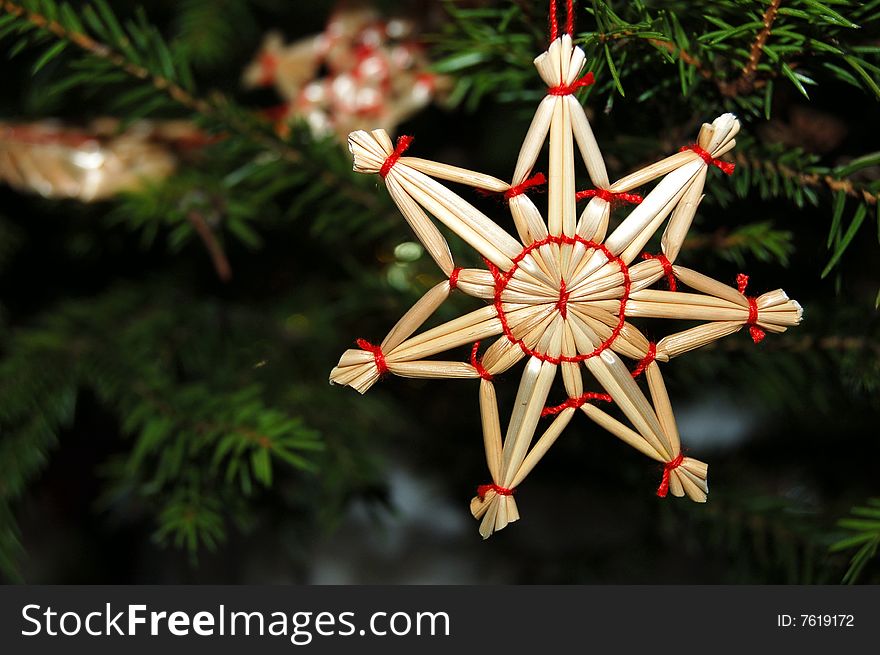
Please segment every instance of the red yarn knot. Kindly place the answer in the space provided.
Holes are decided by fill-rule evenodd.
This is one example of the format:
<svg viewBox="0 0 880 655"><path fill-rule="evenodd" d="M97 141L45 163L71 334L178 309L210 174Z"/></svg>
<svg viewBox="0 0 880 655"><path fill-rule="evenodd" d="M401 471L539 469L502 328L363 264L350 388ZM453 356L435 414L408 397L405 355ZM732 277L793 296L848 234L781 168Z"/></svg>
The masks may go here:
<svg viewBox="0 0 880 655"><path fill-rule="evenodd" d="M480 343L479 340L473 344L470 359L470 363L476 370L481 379L492 381L493 377L483 366L481 360L477 356Z"/></svg>
<svg viewBox="0 0 880 655"><path fill-rule="evenodd" d="M548 406L543 409L541 413L542 417L558 414L568 408L576 409L590 401L594 400L606 402L612 402L612 398L609 394L593 392L587 392L578 397L569 397L562 403L556 406Z"/></svg>
<svg viewBox="0 0 880 655"><path fill-rule="evenodd" d="M669 290L673 292L677 290L677 285L672 264L663 253L653 254L645 252L641 256L643 260L656 259L662 266Z"/></svg>
<svg viewBox="0 0 880 655"><path fill-rule="evenodd" d="M654 342L650 342L646 356L640 361L632 373L632 377L636 378L643 373L648 366L656 359L656 345Z"/></svg>
<svg viewBox="0 0 880 655"><path fill-rule="evenodd" d="M525 193L528 189L545 184L546 180L545 176L540 172L535 174L518 185L510 187L507 191L504 192L504 198L508 200L514 197Z"/></svg>
<svg viewBox="0 0 880 655"><path fill-rule="evenodd" d="M397 162L402 155L409 147L414 139L414 136L403 135L398 138L394 151L385 161L380 169L379 173L383 178L387 176L391 169Z"/></svg>
<svg viewBox="0 0 880 655"><path fill-rule="evenodd" d="M658 497L665 498L667 495L669 487L669 480L671 472L682 464L684 458L683 453L679 453L679 455L669 462L665 463L661 482L656 492Z"/></svg>
<svg viewBox="0 0 880 655"><path fill-rule="evenodd" d="M749 315L746 323L749 327L749 332L752 339L755 344L759 343L766 337L766 332L761 328L757 326L758 317L757 298L750 296L746 296L745 293L749 280L749 276L742 273L737 274L737 286L739 293L745 296L749 304Z"/></svg>
<svg viewBox="0 0 880 655"><path fill-rule="evenodd" d="M569 85L563 84L548 88L548 95L562 96L574 94L578 89L590 86L595 82L593 72L589 72Z"/></svg>
<svg viewBox="0 0 880 655"><path fill-rule="evenodd" d="M490 490L495 491L496 494L502 496L510 496L515 493L515 489L510 489L502 487L493 483L491 484L479 485L477 488L477 494L480 500L484 500L486 495Z"/></svg>
<svg viewBox="0 0 880 655"><path fill-rule="evenodd" d="M359 348L372 353L374 358L379 375L384 375L390 371L385 360L385 357L380 346L372 344L364 339L358 339L356 342Z"/></svg>
<svg viewBox="0 0 880 655"><path fill-rule="evenodd" d="M567 305L571 292L566 289L565 279L560 279L560 295L556 306L563 319L567 319Z"/></svg>
<svg viewBox="0 0 880 655"><path fill-rule="evenodd" d="M731 162L727 162L717 158L713 158L710 153L697 144L693 144L680 147L680 152L691 150L697 154L709 165L714 165L727 175L731 175L734 172L735 164Z"/></svg>
<svg viewBox="0 0 880 655"><path fill-rule="evenodd" d="M638 204L642 202L643 198L641 195L623 192L614 192L604 189L589 189L576 192L576 200L579 201L588 198L597 197L607 202L611 203L615 201L622 201L631 204Z"/></svg>
<svg viewBox="0 0 880 655"><path fill-rule="evenodd" d="M458 286L458 281L460 273L462 270L461 266L454 268L449 277L449 282L450 290L455 290Z"/></svg>

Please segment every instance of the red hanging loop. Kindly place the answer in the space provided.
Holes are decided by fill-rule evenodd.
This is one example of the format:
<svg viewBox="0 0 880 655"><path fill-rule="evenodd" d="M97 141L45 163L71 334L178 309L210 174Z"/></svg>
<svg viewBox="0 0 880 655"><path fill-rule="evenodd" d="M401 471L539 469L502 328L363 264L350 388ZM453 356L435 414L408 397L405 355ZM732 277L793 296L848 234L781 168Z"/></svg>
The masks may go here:
<svg viewBox="0 0 880 655"><path fill-rule="evenodd" d="M549 28L551 42L555 40L559 37L559 23L557 13L557 4L556 0L550 0L549 20L550 30ZM574 0L567 0L566 5L566 9L567 13L565 27L565 33L573 36L574 28L574 17L575 13L574 6Z"/></svg>

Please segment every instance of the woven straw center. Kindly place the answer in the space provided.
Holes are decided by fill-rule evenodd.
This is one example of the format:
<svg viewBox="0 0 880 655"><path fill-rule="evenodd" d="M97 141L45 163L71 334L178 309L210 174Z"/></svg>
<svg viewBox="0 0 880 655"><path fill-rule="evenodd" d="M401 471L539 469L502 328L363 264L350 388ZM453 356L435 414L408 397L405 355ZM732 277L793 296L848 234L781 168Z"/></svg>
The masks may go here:
<svg viewBox="0 0 880 655"><path fill-rule="evenodd" d="M551 235L524 248L513 260L513 266L504 273L491 266L495 279L494 305L505 335L528 355L550 362L579 362L599 354L613 344L623 327L625 319L624 311L630 290L630 280L628 266L603 245L577 236ZM598 346L572 355L553 356L539 349L536 344L542 343L542 330L538 327L538 335L533 318L521 318L522 312L516 312L525 305L545 308L543 324L546 331L558 315L563 321L578 320L578 315L586 315L598 319L610 332ZM603 253L608 261L615 265L622 276L609 277L606 266L582 279L578 279L576 262L584 263L596 251ZM573 257L575 244L581 244L588 252L580 257ZM615 301L615 312L609 311L608 302ZM606 277L610 281L605 286L601 283Z"/></svg>

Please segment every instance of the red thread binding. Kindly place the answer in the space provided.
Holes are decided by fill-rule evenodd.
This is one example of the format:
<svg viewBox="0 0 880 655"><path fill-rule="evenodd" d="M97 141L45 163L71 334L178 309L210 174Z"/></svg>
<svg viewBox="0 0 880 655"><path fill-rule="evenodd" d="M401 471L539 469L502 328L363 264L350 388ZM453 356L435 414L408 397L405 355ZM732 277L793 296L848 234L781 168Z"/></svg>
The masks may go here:
<svg viewBox="0 0 880 655"><path fill-rule="evenodd" d="M470 359L470 364L474 367L481 378L488 381L493 381L493 376L483 367L481 359L477 357L480 342L478 341L473 344Z"/></svg>
<svg viewBox="0 0 880 655"><path fill-rule="evenodd" d="M554 87L549 87L547 93L550 95L562 96L574 94L578 89L590 86L595 82L593 72L589 72L569 85L561 84Z"/></svg>
<svg viewBox="0 0 880 655"><path fill-rule="evenodd" d="M567 305L571 292L567 290L565 281L563 278L560 282L560 296L556 306L560 313L563 319L567 319Z"/></svg>
<svg viewBox="0 0 880 655"><path fill-rule="evenodd" d="M478 485L477 490L477 494L480 500L484 500L487 493L491 490L495 491L495 493L501 496L510 496L514 494L516 490L502 487L493 483L491 484Z"/></svg>
<svg viewBox="0 0 880 655"><path fill-rule="evenodd" d="M504 192L503 197L507 200L522 194L528 190L546 183L546 179L543 173L538 172L518 185L510 187L507 191Z"/></svg>
<svg viewBox="0 0 880 655"><path fill-rule="evenodd" d="M749 280L749 276L742 273L737 274L737 286L739 293L745 296L749 304L749 315L746 323L749 327L750 336L755 344L760 343L766 336L766 332L761 328L757 326L758 315L757 298L750 296L746 296L745 293Z"/></svg>
<svg viewBox="0 0 880 655"><path fill-rule="evenodd" d="M727 175L731 175L734 172L735 164L731 162L727 162L717 158L713 158L710 153L697 144L692 144L680 147L680 152L691 150L700 156L706 163L706 164L715 166Z"/></svg>
<svg viewBox="0 0 880 655"><path fill-rule="evenodd" d="M356 342L358 347L373 354L377 370L380 376L384 375L389 372L389 369L383 352L380 346L372 344L364 339L358 339Z"/></svg>
<svg viewBox="0 0 880 655"><path fill-rule="evenodd" d="M542 417L558 414L568 408L572 408L577 409L588 402L593 400L607 402L612 402L612 398L609 394L593 392L587 392L576 398L570 397L565 401L559 405L555 406L548 406L543 409L541 413Z"/></svg>
<svg viewBox="0 0 880 655"><path fill-rule="evenodd" d="M663 253L651 254L646 252L640 256L644 260L656 259L662 266L669 290L675 292L677 289L677 285L672 264Z"/></svg>
<svg viewBox="0 0 880 655"><path fill-rule="evenodd" d="M641 360L639 362L636 367L632 372L632 377L636 378L643 373L648 366L656 359L656 345L654 342L650 342L646 356Z"/></svg>
<svg viewBox="0 0 880 655"><path fill-rule="evenodd" d="M454 268L449 277L449 281L450 291L455 290L458 286L458 280L460 273L462 270L461 266Z"/></svg>
<svg viewBox="0 0 880 655"><path fill-rule="evenodd" d="M592 400L607 402L612 402L612 398L608 393L587 392L576 398L572 397L567 398L563 403L555 406L546 406L542 411L540 416L544 417L551 415L555 415L570 407L575 409ZM650 342L647 354L637 365L631 374L633 378L637 378L656 357L656 343Z"/></svg>
<svg viewBox="0 0 880 655"><path fill-rule="evenodd" d="M576 200L578 201L587 198L597 197L607 202L611 203L615 201L621 201L632 204L638 204L643 201L643 197L637 194L622 192L614 192L604 189L589 189L576 192Z"/></svg>
<svg viewBox="0 0 880 655"><path fill-rule="evenodd" d="M575 16L574 5L574 0L568 0L567 5L567 14L566 29L566 33L573 36L574 30L574 20Z"/></svg>
<svg viewBox="0 0 880 655"><path fill-rule="evenodd" d="M391 169L397 162L402 155L409 147L414 139L414 136L403 135L398 138L394 151L385 161L380 169L379 173L383 178L387 176Z"/></svg>
<svg viewBox="0 0 880 655"><path fill-rule="evenodd" d="M605 245L590 241L578 236L570 237L566 235L550 235L542 240L533 242L512 259L513 265L508 271L502 272L490 261L483 259L495 280L495 287L493 303L504 333L511 342L519 346L525 354L557 365L563 362L579 362L598 355L612 345L622 330L626 321L625 310L631 287L631 281L628 268L621 258L613 254ZM504 290L518 268L519 264L531 251L549 243L573 245L579 243L590 249L602 251L610 262L617 263L624 278L624 291L620 299L619 320L609 337L591 352L570 356L553 357L529 348L513 334L504 311L502 297Z"/></svg>
<svg viewBox="0 0 880 655"><path fill-rule="evenodd" d="M659 485L656 493L658 497L665 498L667 495L669 487L669 480L671 472L682 464L684 457L682 452L678 456L669 462L665 463L662 477L660 485Z"/></svg>

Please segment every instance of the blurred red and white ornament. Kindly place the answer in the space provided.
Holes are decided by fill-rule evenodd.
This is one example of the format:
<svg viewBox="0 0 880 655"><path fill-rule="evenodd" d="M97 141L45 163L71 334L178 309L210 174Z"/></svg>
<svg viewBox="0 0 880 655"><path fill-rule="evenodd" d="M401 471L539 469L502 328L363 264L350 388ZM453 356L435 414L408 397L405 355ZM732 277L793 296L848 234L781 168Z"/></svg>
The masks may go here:
<svg viewBox="0 0 880 655"><path fill-rule="evenodd" d="M266 112L283 129L288 122L297 118L304 119L316 135L335 134L343 139L351 131L368 125L390 130L427 105L448 86L447 80L430 72L428 59L422 45L417 39L415 22L400 18L382 19L376 10L368 7L346 7L336 11L329 20L324 33L286 45L278 33L267 34L257 58L244 71L243 84L249 88L273 86L284 101L284 105Z"/></svg>

